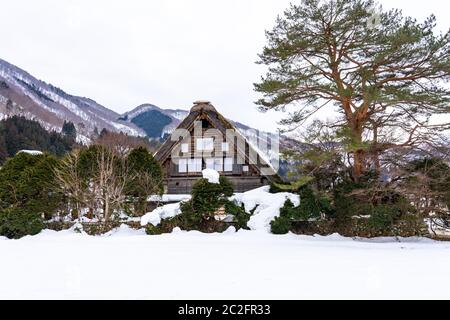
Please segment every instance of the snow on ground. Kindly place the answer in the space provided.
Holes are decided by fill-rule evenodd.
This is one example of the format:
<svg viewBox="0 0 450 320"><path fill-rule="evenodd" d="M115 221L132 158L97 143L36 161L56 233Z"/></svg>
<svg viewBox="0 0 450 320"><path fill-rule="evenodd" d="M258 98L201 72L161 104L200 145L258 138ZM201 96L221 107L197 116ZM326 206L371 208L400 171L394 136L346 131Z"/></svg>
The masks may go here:
<svg viewBox="0 0 450 320"><path fill-rule="evenodd" d="M192 196L189 194L165 194L161 196L157 195L153 195L148 197L148 201L157 202L164 202L162 203L171 202L178 202L186 200L190 200Z"/></svg>
<svg viewBox="0 0 450 320"><path fill-rule="evenodd" d="M249 212L257 206L257 208L247 224L250 229L255 230L263 230L270 231L270 223L274 218L279 216L281 207L282 208L286 200L290 199L296 207L300 202L299 196L291 193L277 193L275 194L269 193L269 186L265 186L257 189L235 195L235 196L231 198L239 204L244 204L246 212Z"/></svg>
<svg viewBox="0 0 450 320"><path fill-rule="evenodd" d="M316 237L289 235L279 236L257 231L244 231L234 232L233 228L222 234L205 234L179 231L159 236L146 236L141 229L137 231L123 226L103 236L93 237L76 233L72 230L58 232L46 230L36 236L15 240L0 239L0 299L116 299L333 299L393 299L397 298L420 299L450 299L450 243L440 242L417 238L405 239L381 238L373 240L354 240L335 235L327 237Z"/></svg>

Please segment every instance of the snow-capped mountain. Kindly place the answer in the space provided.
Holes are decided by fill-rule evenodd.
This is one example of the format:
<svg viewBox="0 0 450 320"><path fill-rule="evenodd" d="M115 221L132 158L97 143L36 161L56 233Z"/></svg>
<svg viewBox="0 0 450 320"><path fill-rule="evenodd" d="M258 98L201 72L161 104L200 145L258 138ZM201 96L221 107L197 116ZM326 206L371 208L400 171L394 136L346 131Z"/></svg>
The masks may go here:
<svg viewBox="0 0 450 320"><path fill-rule="evenodd" d="M104 128L110 131L121 132L136 136L146 136L153 139L162 139L172 132L187 115L190 111L179 109L164 109L152 104L143 104L126 113L121 115L101 105L89 98L70 95L61 89L43 81L39 80L25 71L5 61L0 58L0 120L8 116L19 115L40 122L42 126L48 130L60 131L65 120L74 123L77 129L79 143L90 143L90 138L95 131L99 132ZM229 119L244 136L251 141L255 141L256 137L260 136L260 132L239 122ZM288 146L299 142L281 135L280 142L280 151ZM279 154L268 154L269 159Z"/></svg>
<svg viewBox="0 0 450 320"><path fill-rule="evenodd" d="M48 130L60 131L64 121L70 121L74 123L77 129L79 142L89 142L89 138L95 130L101 131L104 128L108 130L117 132L121 131L133 135L146 135L141 129L132 123L119 120L120 115L88 98L75 96L71 95L56 87L43 81L37 79L25 71L1 59L0 60L0 119L10 116L17 115L21 115L39 122Z"/></svg>
<svg viewBox="0 0 450 320"><path fill-rule="evenodd" d="M157 139L158 138L164 138L165 134L170 134L181 122L189 113L189 111L180 109L164 109L152 104L143 104L124 114L120 118L121 121L126 121L136 125L145 131L149 137ZM257 130L239 122L228 119L238 130L248 138L258 134Z"/></svg>

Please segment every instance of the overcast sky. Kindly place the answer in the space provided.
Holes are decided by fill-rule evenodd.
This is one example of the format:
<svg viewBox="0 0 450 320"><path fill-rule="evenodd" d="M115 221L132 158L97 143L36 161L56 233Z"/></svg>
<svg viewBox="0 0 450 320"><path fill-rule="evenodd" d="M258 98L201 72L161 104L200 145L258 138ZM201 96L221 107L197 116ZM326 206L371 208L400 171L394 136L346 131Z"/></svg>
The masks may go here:
<svg viewBox="0 0 450 320"><path fill-rule="evenodd" d="M259 96L253 92L253 83L258 81L264 70L262 66L256 65L257 55L265 44L264 30L272 28L277 15L283 12L293 0L133 0L123 1L101 0L0 0L0 57L28 71L36 77L60 87L69 93L89 97L121 114L143 103L152 103L164 108L176 108L189 109L195 99L210 100L225 116L257 128L274 130L282 114L273 112L261 114L253 103ZM450 26L450 6L446 1L438 0L417 1L407 0L381 0L385 8L397 7L403 9L404 13L422 19L433 13L437 16L440 30L446 31Z"/></svg>

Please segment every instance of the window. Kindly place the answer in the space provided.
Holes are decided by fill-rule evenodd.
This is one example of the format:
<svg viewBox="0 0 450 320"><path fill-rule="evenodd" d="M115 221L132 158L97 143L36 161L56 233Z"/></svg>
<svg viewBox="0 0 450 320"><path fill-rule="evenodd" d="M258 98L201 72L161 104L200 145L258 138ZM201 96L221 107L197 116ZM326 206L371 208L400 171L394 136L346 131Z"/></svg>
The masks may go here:
<svg viewBox="0 0 450 320"><path fill-rule="evenodd" d="M249 167L245 165L244 167L243 165L243 170L244 172L248 172L249 171Z"/></svg>
<svg viewBox="0 0 450 320"><path fill-rule="evenodd" d="M214 169L214 159L212 158L206 158L205 160L206 164L206 168L209 169Z"/></svg>
<svg viewBox="0 0 450 320"><path fill-rule="evenodd" d="M219 171L223 171L223 159L221 158L215 158L214 161L214 170Z"/></svg>
<svg viewBox="0 0 450 320"><path fill-rule="evenodd" d="M202 170L202 159L197 159L197 158L195 159L188 159L188 172L201 172Z"/></svg>
<svg viewBox="0 0 450 320"><path fill-rule="evenodd" d="M214 148L214 142L213 138L198 138L196 142L196 150L199 151L212 151Z"/></svg>
<svg viewBox="0 0 450 320"><path fill-rule="evenodd" d="M179 159L178 166L178 172L181 173L186 173L187 171L187 159Z"/></svg>
<svg viewBox="0 0 450 320"><path fill-rule="evenodd" d="M229 146L228 142L223 142L222 144L222 148L221 146L223 152L229 152Z"/></svg>
<svg viewBox="0 0 450 320"><path fill-rule="evenodd" d="M233 158L225 158L224 165L224 171L233 171Z"/></svg>
<svg viewBox="0 0 450 320"><path fill-rule="evenodd" d="M182 143L181 146L181 152L184 153L188 153L189 151L189 144L187 143Z"/></svg>
<svg viewBox="0 0 450 320"><path fill-rule="evenodd" d="M217 171L223 171L223 159L221 158L209 158L205 159L207 169L213 169Z"/></svg>
<svg viewBox="0 0 450 320"><path fill-rule="evenodd" d="M207 119L203 119L201 120L202 126L202 128L210 128L210 124L209 121L205 120Z"/></svg>

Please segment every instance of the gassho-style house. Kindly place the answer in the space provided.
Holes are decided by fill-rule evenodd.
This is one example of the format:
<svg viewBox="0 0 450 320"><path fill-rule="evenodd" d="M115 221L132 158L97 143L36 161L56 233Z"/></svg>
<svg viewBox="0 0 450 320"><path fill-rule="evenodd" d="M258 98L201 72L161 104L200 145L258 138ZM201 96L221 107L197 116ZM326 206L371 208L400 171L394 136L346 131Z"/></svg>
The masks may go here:
<svg viewBox="0 0 450 320"><path fill-rule="evenodd" d="M236 192L242 192L257 188L280 180L274 165L266 159L260 150L278 150L278 140L264 134L257 138L258 143L250 142L236 129L234 125L220 114L209 101L196 101L189 114L172 133L155 154L155 159L161 163L165 176L165 194L189 194L195 181L202 177L202 169L213 169L229 179L233 184Z"/></svg>

